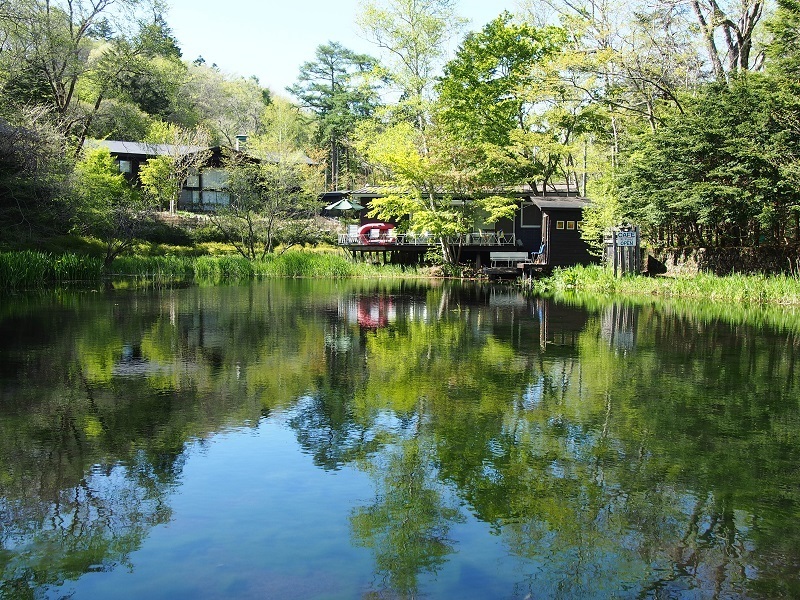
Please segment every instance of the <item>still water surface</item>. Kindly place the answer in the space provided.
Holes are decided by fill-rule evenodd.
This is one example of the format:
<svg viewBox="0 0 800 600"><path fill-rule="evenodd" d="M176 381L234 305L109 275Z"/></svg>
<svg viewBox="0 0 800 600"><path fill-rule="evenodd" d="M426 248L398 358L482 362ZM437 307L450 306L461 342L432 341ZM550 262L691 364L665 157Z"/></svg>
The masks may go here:
<svg viewBox="0 0 800 600"><path fill-rule="evenodd" d="M74 292L3 298L0 309L0 598L532 598L800 598L800 380L796 368L800 339L795 329L723 321L662 306L569 306L544 299L527 299L508 288L409 283L278 281L245 286L138 291Z"/></svg>

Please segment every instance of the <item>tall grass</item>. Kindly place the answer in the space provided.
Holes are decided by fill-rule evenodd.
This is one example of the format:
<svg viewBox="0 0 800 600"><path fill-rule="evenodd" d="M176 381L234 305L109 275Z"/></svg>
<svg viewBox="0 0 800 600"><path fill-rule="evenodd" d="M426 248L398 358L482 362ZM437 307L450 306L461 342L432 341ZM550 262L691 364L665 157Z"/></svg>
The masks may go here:
<svg viewBox="0 0 800 600"><path fill-rule="evenodd" d="M55 255L50 253L25 250L21 251L0 253L0 289L7 290L36 289L52 283L65 283L79 281L98 281L103 275L103 261L91 256L69 253L61 255Z"/></svg>
<svg viewBox="0 0 800 600"><path fill-rule="evenodd" d="M195 257L167 255L161 256L146 256L134 255L117 257L113 262L109 271L108 275L147 277L162 279L179 279L193 277L195 270Z"/></svg>
<svg viewBox="0 0 800 600"><path fill-rule="evenodd" d="M280 255L268 256L265 260L253 262L257 277L310 277L333 278L374 277L406 277L416 275L416 270L408 269L395 265L378 265L361 262L352 262L340 254L328 253L315 253L300 251L288 251Z"/></svg>
<svg viewBox="0 0 800 600"><path fill-rule="evenodd" d="M215 284L253 280L255 273L254 263L241 256L204 256L198 258L194 264L194 275L197 282Z"/></svg>
<svg viewBox="0 0 800 600"><path fill-rule="evenodd" d="M262 260L252 261L236 255L202 256L198 257L169 255L155 256L134 255L117 257L108 270L104 271L102 259L71 253L56 255L44 252L24 251L0 253L0 290L33 289L72 281L97 282L105 276L135 278L161 284L194 279L200 283L213 284L247 281L258 278L340 278L372 277L393 278L415 276L418 270L394 265L380 265L350 261L342 255L328 252L310 252L294 250L278 255L269 255Z"/></svg>
<svg viewBox="0 0 800 600"><path fill-rule="evenodd" d="M800 277L793 275L743 275L717 276L709 274L675 277L653 277L629 276L618 278L609 270L600 266L578 267L554 270L550 277L534 281L531 288L535 293L546 294L570 291L603 295L698 299L741 304L770 304L800 306Z"/></svg>

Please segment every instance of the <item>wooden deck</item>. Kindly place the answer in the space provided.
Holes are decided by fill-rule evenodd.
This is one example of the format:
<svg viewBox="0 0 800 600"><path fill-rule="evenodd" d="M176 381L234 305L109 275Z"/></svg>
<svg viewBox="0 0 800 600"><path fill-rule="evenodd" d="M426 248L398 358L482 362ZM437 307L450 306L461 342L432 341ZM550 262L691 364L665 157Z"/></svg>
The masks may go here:
<svg viewBox="0 0 800 600"><path fill-rule="evenodd" d="M430 247L436 245L437 241L435 237L425 234L404 234L380 236L373 238L365 235L351 234L338 234L338 242L340 246L362 250L374 249L379 252L385 247ZM516 245L516 236L512 234L505 234L497 232L478 232L446 238L449 244L456 246L485 249L490 248L503 248L514 249Z"/></svg>

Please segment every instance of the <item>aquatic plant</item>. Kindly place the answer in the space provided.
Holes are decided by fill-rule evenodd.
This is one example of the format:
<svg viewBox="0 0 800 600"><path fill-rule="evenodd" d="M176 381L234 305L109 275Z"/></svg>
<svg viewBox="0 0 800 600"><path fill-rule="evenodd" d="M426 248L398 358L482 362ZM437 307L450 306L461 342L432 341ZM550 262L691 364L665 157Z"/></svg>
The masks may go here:
<svg viewBox="0 0 800 600"><path fill-rule="evenodd" d="M562 293L568 291L605 295L642 296L669 298L703 299L718 302L790 305L800 305L800 277L793 275L751 275L735 274L727 276L719 276L703 273L691 276L667 277L649 277L637 276L615 277L612 271L601 266L594 265L585 267L579 266L554 270L551 276L533 281L531 285L532 292L538 294Z"/></svg>
<svg viewBox="0 0 800 600"><path fill-rule="evenodd" d="M103 268L102 260L92 256L68 253L60 255L29 250L0 253L0 289L8 290L33 289L41 287L51 283L64 283L76 281L96 281L102 276Z"/></svg>

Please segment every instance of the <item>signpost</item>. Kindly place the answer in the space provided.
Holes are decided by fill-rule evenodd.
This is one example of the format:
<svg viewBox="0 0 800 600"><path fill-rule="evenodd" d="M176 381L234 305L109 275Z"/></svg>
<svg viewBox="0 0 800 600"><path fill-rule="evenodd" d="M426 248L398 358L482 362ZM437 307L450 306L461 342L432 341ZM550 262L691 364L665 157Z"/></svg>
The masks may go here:
<svg viewBox="0 0 800 600"><path fill-rule="evenodd" d="M640 232L639 227L631 226L625 226L617 228L613 228L610 235L606 237L607 257L613 262L614 273L616 277L620 274L638 274L641 270ZM610 250L611 256L607 256Z"/></svg>
<svg viewBox="0 0 800 600"><path fill-rule="evenodd" d="M632 230L624 230L616 231L615 235L616 237L616 243L617 247L634 247L638 246L638 229Z"/></svg>

